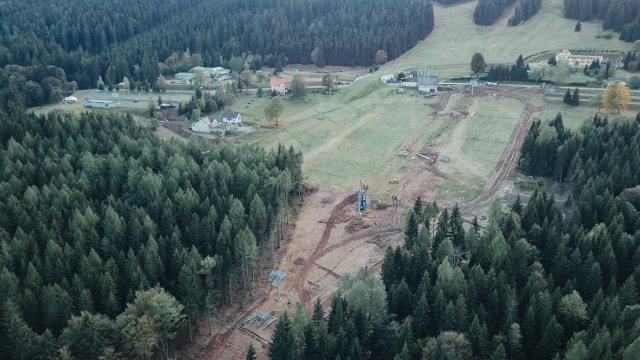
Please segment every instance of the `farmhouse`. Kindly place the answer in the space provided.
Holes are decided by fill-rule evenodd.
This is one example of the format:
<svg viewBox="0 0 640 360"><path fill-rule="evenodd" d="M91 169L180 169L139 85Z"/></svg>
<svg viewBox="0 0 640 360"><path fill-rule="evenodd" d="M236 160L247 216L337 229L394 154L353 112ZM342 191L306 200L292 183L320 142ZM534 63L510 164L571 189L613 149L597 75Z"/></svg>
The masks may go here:
<svg viewBox="0 0 640 360"><path fill-rule="evenodd" d="M233 111L227 110L226 110L222 112L222 119L223 123L240 124L241 124L241 114L238 113Z"/></svg>
<svg viewBox="0 0 640 360"><path fill-rule="evenodd" d="M270 81L271 89L271 90L276 92L279 95L283 95L285 94L287 90L289 85L287 81L285 79L276 77L271 77Z"/></svg>
<svg viewBox="0 0 640 360"><path fill-rule="evenodd" d="M98 100L93 100L88 98L84 98L84 106L87 108L112 108L115 103L114 101Z"/></svg>
<svg viewBox="0 0 640 360"><path fill-rule="evenodd" d="M207 117L202 117L196 122L191 126L192 131L197 132L204 132L208 133L212 131L214 127L218 125L218 123L215 119L211 120Z"/></svg>
<svg viewBox="0 0 640 360"><path fill-rule="evenodd" d="M177 80L183 81L188 85L193 85L196 74L191 72L187 73L188 72L179 72L181 73L176 73L174 77Z"/></svg>
<svg viewBox="0 0 640 360"><path fill-rule="evenodd" d="M592 62L597 61L601 63L604 61L604 57L599 55L576 55L572 54L569 50L564 49L556 54L555 58L558 63L562 62L572 66L577 66L581 67L590 65Z"/></svg>
<svg viewBox="0 0 640 360"><path fill-rule="evenodd" d="M419 75L417 83L418 83L418 93L436 93L439 80L438 76L423 75Z"/></svg>

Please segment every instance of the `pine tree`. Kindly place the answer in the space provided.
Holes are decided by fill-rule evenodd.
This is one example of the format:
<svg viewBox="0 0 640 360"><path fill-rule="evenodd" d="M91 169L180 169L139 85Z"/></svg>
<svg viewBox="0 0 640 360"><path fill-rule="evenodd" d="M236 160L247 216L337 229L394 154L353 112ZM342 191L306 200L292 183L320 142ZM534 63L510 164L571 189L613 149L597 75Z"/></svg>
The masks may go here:
<svg viewBox="0 0 640 360"><path fill-rule="evenodd" d="M638 293L637 287L634 276L632 275L625 281L621 289L618 297L619 301L621 307L636 305L640 300Z"/></svg>
<svg viewBox="0 0 640 360"><path fill-rule="evenodd" d="M569 105L573 105L573 99L571 93L571 92L568 88L564 96L563 100L564 104Z"/></svg>
<svg viewBox="0 0 640 360"><path fill-rule="evenodd" d="M522 215L523 208L522 206L520 194L518 194L518 195L515 202L513 203L511 207L511 211L512 211L520 216Z"/></svg>
<svg viewBox="0 0 640 360"><path fill-rule="evenodd" d="M487 328L485 324L480 322L478 317L479 316L475 315L469 329L469 338L474 354L482 358L486 356L489 350L489 344Z"/></svg>
<svg viewBox="0 0 640 360"><path fill-rule="evenodd" d="M578 88L575 88L571 100L571 105L574 106L578 106L580 105L579 90Z"/></svg>
<svg viewBox="0 0 640 360"><path fill-rule="evenodd" d="M504 347L503 344L499 344L491 355L490 360L506 360L506 352Z"/></svg>
<svg viewBox="0 0 640 360"><path fill-rule="evenodd" d="M413 211L409 211L407 222L405 229L405 245L409 250L412 246L418 235L419 218L415 211L411 210Z"/></svg>
<svg viewBox="0 0 640 360"><path fill-rule="evenodd" d="M278 321L275 328L269 348L268 352L270 360L291 360L292 350L292 340L291 324L287 312L285 311Z"/></svg>
<svg viewBox="0 0 640 360"><path fill-rule="evenodd" d="M414 332L417 338L421 339L427 336L431 327L431 319L429 305L426 295L422 294L414 310L414 319L413 323L414 327Z"/></svg>
<svg viewBox="0 0 640 360"><path fill-rule="evenodd" d="M257 354L253 344L250 343L247 349L246 358L246 360L256 360L257 358Z"/></svg>

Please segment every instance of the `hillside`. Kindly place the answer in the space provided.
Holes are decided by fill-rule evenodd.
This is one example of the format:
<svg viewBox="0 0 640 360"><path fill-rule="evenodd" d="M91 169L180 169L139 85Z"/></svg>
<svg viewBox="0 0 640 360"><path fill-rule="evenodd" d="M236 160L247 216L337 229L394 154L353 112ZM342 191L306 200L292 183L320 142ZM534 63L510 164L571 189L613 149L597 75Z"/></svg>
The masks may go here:
<svg viewBox="0 0 640 360"><path fill-rule="evenodd" d="M310 63L313 49L319 49L319 62L338 65L371 65L375 51L385 49L390 59L397 57L429 34L433 26L432 3L416 0L401 0L391 3L379 0L367 1L308 0L291 3L286 0L255 1L251 0L225 0L214 2L171 2L158 6L148 0L104 2L94 0L69 2L61 4L38 0L29 3L24 9L4 5L6 12L0 15L3 25L0 35L0 67L10 64L29 66L45 64L59 67L82 88L94 86L99 75L109 79L109 83L118 83L125 76L133 81L154 82L159 74L157 64L176 52L182 52L188 49L199 56L200 65L215 66L225 65L234 57L251 54L255 57L253 66L283 66L287 63Z"/></svg>

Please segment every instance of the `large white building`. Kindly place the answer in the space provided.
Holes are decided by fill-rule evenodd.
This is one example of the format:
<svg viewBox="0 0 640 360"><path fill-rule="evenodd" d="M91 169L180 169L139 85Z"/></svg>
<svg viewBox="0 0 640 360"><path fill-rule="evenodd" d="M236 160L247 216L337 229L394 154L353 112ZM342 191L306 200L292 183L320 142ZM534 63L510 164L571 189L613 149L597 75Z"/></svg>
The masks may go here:
<svg viewBox="0 0 640 360"><path fill-rule="evenodd" d="M113 107L115 103L114 101L100 100L93 100L88 98L84 98L84 106L88 108L109 108Z"/></svg>
<svg viewBox="0 0 640 360"><path fill-rule="evenodd" d="M576 66L581 67L590 65L592 62L597 61L601 63L604 61L604 57L600 55L576 55L572 54L569 50L564 49L557 53L555 58L558 63L565 63L571 66Z"/></svg>
<svg viewBox="0 0 640 360"><path fill-rule="evenodd" d="M231 70L220 67L195 67L190 70L190 73L194 73L201 72L205 74L207 76L211 78L216 79L221 78L230 74Z"/></svg>

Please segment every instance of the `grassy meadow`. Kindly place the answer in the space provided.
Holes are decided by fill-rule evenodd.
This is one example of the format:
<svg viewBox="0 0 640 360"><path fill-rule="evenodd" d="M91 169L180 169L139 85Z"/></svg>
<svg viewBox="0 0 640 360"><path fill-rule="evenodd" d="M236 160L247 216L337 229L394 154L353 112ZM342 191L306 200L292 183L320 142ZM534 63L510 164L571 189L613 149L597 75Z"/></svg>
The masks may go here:
<svg viewBox="0 0 640 360"><path fill-rule="evenodd" d="M379 71L358 81L333 95L307 95L306 102L285 100L285 109L279 120L280 128L266 129L238 139L274 148L278 144L291 145L302 150L305 156L304 169L311 182L347 190L356 186L360 179L370 184L370 193L386 198L399 187L387 181L402 177L402 167L413 160L396 156L404 146L414 153L433 144L436 151L450 156L450 163L439 162L439 168L457 179L456 184L442 183L440 188L454 196L469 197L486 181L494 169L507 144L517 120L524 110L524 105L517 100L505 98L453 96L445 111L466 108L475 115L467 119L452 119L445 115L431 116L432 108L424 105L437 100L412 97L410 93L394 94L392 88L382 84L378 78L383 75L428 66L430 73L445 77L469 73L469 62L474 52L482 52L488 63L514 62L519 54L527 55L564 48L593 48L615 50L628 50L631 45L615 39L606 40L596 38L602 31L600 22L583 22L581 33L574 31L574 21L562 18L562 0L544 0L541 12L522 25L508 28L506 23L514 9L509 10L494 26L478 26L472 23L472 15L476 2L446 8L435 5L436 27L431 35L401 57L382 66ZM268 100L262 99L248 106L243 102L238 104L234 109L243 112L248 119L259 119ZM591 109L578 108L573 114L573 109L564 109L570 126L575 127L591 115ZM558 113L554 105L550 105L541 116ZM324 111L324 119L319 115Z"/></svg>
<svg viewBox="0 0 640 360"><path fill-rule="evenodd" d="M383 75L427 66L431 73L443 78L470 73L469 63L474 52L482 53L489 64L514 62L519 54L525 56L565 48L590 48L614 50L629 50L631 45L615 39L595 38L603 32L599 21L582 22L582 32L574 32L575 21L562 18L562 0L544 0L541 11L531 19L518 27L507 27L506 22L513 12L513 7L494 26L476 26L471 19L476 2L445 8L434 4L436 26L431 35L404 55L384 65L376 72L331 95L309 93L304 101L283 100L285 106L277 128L266 128L233 138L239 143L255 143L271 149L279 144L292 145L304 153L304 171L310 182L351 191L362 180L370 185L370 192L387 200L400 186L396 184L389 184L389 180L403 178L403 166L419 160L397 156L400 148L407 148L411 154L432 146L437 151L450 157L449 163L440 162L438 167L457 180L453 183L445 181L438 184L441 192L464 198L472 197L492 173L509 140L516 122L524 110L522 102L509 98L452 96L444 112L464 108L475 114L470 117L451 117L445 114L434 115L431 105L440 99L413 96L411 90L395 95L393 88L382 84L379 78ZM244 122L275 125L264 118L264 110L270 99L242 95L231 108L243 114ZM568 126L576 128L598 110L584 107L570 109L555 101L553 95L539 117L548 119L561 111ZM144 114L149 101L157 101L157 95L143 95L139 102L123 99L112 99L123 103L120 109ZM74 111L84 111L80 103L73 105L50 105L34 110L43 112L59 108ZM162 94L163 100L186 101L189 93ZM79 99L95 93L80 91L74 95ZM542 95L527 95L534 96L542 102Z"/></svg>

